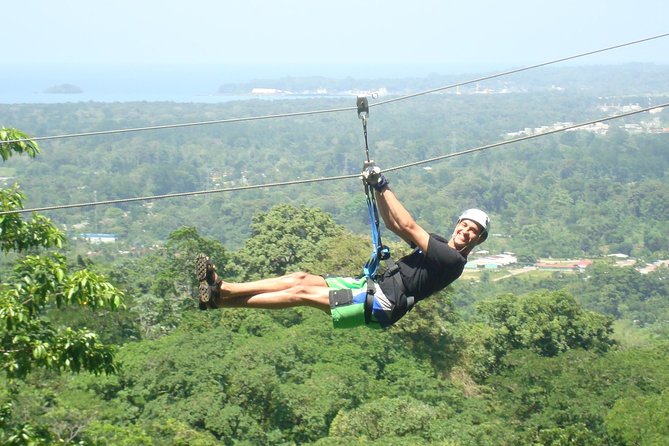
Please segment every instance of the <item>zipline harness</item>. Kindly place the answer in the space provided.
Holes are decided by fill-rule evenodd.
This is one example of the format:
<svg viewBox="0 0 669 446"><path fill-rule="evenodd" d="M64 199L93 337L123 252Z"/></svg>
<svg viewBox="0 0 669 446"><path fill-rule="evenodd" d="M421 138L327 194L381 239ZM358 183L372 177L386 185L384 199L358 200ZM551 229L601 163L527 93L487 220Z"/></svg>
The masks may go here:
<svg viewBox="0 0 669 446"><path fill-rule="evenodd" d="M365 324L370 324L371 320L376 286L375 281L377 277L379 264L383 259L387 268L387 275L393 278L399 290L404 291L404 286L399 273L399 268L395 261L391 257L389 248L382 243L379 225L379 214L373 188L363 179L365 193L370 221L372 241L372 252L370 257L363 267L363 273L367 280L367 293L364 306L364 310ZM374 161L370 160L367 127L367 121L369 114L369 107L367 98L360 95L357 99L357 106L358 116L362 121L365 145L366 160L363 164L363 172L374 167L375 167ZM409 310L413 306L414 300L411 296L407 302Z"/></svg>
<svg viewBox="0 0 669 446"><path fill-rule="evenodd" d="M364 187L370 221L372 242L372 253L369 259L365 264L363 268L363 275L369 279L376 279L377 273L380 260L387 260L390 256L390 251L382 242L379 227L379 216L375 196L371 186L363 180ZM363 171L374 166L374 162L370 159L368 142L367 121L369 114L368 98L361 96L357 98L357 106L358 116L362 121L365 145L366 159L363 165Z"/></svg>

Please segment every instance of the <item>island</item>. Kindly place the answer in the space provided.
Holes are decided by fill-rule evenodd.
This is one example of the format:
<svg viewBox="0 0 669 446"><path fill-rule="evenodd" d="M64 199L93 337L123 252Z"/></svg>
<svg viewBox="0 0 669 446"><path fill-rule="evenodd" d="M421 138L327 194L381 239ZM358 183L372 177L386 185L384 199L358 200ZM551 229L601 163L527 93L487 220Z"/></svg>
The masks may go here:
<svg viewBox="0 0 669 446"><path fill-rule="evenodd" d="M45 89L42 93L49 94L80 94L84 91L79 87L75 85L69 84L58 84Z"/></svg>

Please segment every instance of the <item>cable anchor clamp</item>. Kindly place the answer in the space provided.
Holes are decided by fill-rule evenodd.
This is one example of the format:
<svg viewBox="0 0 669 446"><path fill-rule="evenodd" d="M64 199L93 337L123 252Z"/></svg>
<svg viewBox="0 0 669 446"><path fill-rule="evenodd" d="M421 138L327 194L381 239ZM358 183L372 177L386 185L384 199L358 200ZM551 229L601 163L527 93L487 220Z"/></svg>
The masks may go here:
<svg viewBox="0 0 669 446"><path fill-rule="evenodd" d="M356 106L357 104L358 117L363 120L363 121L367 119L369 115L369 107L368 100L366 96L359 96L357 97Z"/></svg>

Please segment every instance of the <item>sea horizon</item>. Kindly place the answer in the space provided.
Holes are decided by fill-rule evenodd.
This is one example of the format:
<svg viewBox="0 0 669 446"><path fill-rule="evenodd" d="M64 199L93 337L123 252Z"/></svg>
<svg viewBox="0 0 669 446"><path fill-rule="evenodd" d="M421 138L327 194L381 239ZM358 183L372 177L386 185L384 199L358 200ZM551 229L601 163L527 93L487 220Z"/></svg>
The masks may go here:
<svg viewBox="0 0 669 446"><path fill-rule="evenodd" d="M271 88L271 80L294 77L321 77L335 79L388 79L419 78L437 74L451 74L491 70L495 67L475 66L454 66L418 64L413 65L385 64L380 65L344 64L323 65L293 64L220 65L214 64L180 65L57 64L31 64L0 70L0 104L23 104L87 102L182 102L215 103L258 97L252 94L233 96L218 93L222 85L258 82L254 87ZM61 85L71 85L80 89L82 93L47 93L46 90Z"/></svg>
<svg viewBox="0 0 669 446"><path fill-rule="evenodd" d="M422 79L434 76L458 76L465 80L518 68L478 64L461 65L431 64L262 64L247 65L197 64L192 65L148 64L24 64L0 70L0 104L47 104L89 102L111 103L126 102L222 103L236 100L255 99L263 96L251 94L251 88L275 88L275 81L292 78L322 78L330 80L357 80L362 81L379 80L379 87L384 87L383 81L409 79ZM249 92L240 94L220 93L221 87L244 83ZM64 85L74 86L80 93L50 93L45 91ZM568 63L561 66L586 66ZM239 91L233 88L222 91Z"/></svg>

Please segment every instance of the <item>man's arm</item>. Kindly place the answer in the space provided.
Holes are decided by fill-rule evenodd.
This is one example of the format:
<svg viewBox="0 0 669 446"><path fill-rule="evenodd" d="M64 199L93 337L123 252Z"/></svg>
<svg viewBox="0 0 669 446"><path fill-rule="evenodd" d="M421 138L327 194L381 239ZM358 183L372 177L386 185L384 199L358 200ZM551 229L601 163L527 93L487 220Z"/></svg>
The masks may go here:
<svg viewBox="0 0 669 446"><path fill-rule="evenodd" d="M424 253L427 252L429 237L429 233L416 223L413 218L400 202L392 191L386 186L380 191L375 191L378 209L387 228L408 243L419 247Z"/></svg>

